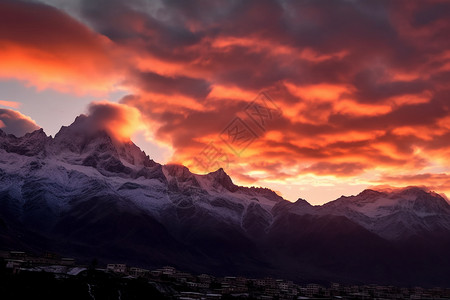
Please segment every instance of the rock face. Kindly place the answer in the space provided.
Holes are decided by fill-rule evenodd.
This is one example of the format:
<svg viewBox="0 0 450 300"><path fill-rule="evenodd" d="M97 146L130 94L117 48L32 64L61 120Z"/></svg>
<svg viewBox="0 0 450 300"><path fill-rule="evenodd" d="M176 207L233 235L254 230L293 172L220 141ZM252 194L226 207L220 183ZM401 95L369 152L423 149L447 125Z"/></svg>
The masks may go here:
<svg viewBox="0 0 450 300"><path fill-rule="evenodd" d="M87 260L96 257L106 262L123 262L148 267L171 265L193 272L204 272L220 275L272 276L289 278L297 281L324 280L347 282L376 282L394 284L446 285L450 282L450 207L447 201L437 194L413 187L389 192L366 190L355 196L343 197L321 206L313 206L301 198L295 204L285 200L269 189L236 186L222 168L205 175L192 174L187 167L176 165L161 165L155 162L130 141L118 141L102 131L87 133L81 129L84 117L80 116L69 127L63 127L54 138L48 137L41 129L20 138L0 132L0 249L21 249L31 251L53 251Z"/></svg>

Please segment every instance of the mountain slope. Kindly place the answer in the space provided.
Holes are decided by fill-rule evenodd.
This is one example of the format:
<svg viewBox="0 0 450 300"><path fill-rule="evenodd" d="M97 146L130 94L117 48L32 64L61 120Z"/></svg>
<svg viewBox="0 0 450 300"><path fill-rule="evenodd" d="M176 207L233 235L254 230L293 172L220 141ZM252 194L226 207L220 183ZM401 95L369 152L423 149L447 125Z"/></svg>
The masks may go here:
<svg viewBox="0 0 450 300"><path fill-rule="evenodd" d="M356 196L343 197L322 206L313 206L301 199L294 203L285 200L269 189L236 186L223 169L204 175L192 174L187 167L176 165L161 165L153 161L130 141L119 141L104 131L91 132L84 130L84 116L80 116L69 127L63 127L54 138L47 137L43 131L39 130L19 138L0 132L0 248L38 251L49 250L87 260L97 257L105 261L130 263L148 267L171 265L194 272L204 272L221 275L278 276L298 280L327 280L416 284L439 284L450 279L450 262L446 254L450 247L450 210L448 202L438 195L414 187L390 192L367 190Z"/></svg>
<svg viewBox="0 0 450 300"><path fill-rule="evenodd" d="M345 197L345 196L320 206L312 206L302 199L289 206L288 210L300 214L329 215L344 216L372 232L384 238L391 240L398 240L407 239L419 235L433 235L440 232L446 232L450 231L450 205L443 197L433 192L429 192L417 187L409 187L401 189L397 189L390 192L386 192L371 190L366 190L355 196Z"/></svg>

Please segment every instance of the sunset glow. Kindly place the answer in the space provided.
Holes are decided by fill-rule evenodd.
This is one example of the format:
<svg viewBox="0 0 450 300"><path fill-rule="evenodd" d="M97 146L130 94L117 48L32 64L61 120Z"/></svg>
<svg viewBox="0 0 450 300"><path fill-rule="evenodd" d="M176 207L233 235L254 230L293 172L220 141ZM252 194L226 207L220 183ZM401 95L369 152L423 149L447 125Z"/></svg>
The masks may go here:
<svg viewBox="0 0 450 300"><path fill-rule="evenodd" d="M80 101L80 110L95 116L100 125L119 139L127 139L139 132L161 148L141 146L152 159L164 149L173 156L159 163L180 162L196 173L208 173L222 166L237 184L270 187L289 200L304 198L314 204L324 203L340 196L354 194L369 186L425 186L439 193L450 194L450 3L446 1L228 1L74 1L69 5L64 1L8 1L0 1L0 81L15 81L26 87L33 87L36 95L47 90L57 91L60 96L92 97L93 102L87 107ZM27 106L5 92L0 90L0 108L21 111ZM231 144L229 135L236 127L240 121L249 131L249 138L237 146ZM43 112L16 115L30 120L27 129L35 129L43 124L33 124ZM256 102L269 108L263 116L252 110ZM213 149L220 152L213 162L204 153ZM75 110L72 118L62 125L69 125L78 114ZM55 112L48 106L49 123ZM260 98L262 90L268 98Z"/></svg>

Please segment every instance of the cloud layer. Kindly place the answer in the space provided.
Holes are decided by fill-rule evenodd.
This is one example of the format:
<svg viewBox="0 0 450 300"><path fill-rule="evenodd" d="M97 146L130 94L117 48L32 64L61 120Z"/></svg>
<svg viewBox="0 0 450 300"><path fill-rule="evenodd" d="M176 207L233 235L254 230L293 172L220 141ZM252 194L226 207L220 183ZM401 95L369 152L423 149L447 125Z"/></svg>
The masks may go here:
<svg viewBox="0 0 450 300"><path fill-rule="evenodd" d="M5 0L0 2L0 65L0 78L12 78L26 81L40 89L51 88L61 91L83 94L89 91L104 92L110 89L116 82L116 75L119 68L118 64L114 61L115 53L112 49L113 45L107 37L98 34L60 10L49 6L31 2Z"/></svg>
<svg viewBox="0 0 450 300"><path fill-rule="evenodd" d="M20 112L9 109L0 109L0 129L6 133L15 135L16 137L20 137L26 134L34 131L40 128L31 118L20 113Z"/></svg>
<svg viewBox="0 0 450 300"><path fill-rule="evenodd" d="M37 86L72 89L107 89L113 84L124 86L131 92L121 102L140 111L143 121L148 128L156 128L155 139L173 146L175 161L184 162L198 172L205 168L198 159L212 159L203 153L213 150L221 160L209 164L212 169L220 163L243 182L262 184L316 185L349 184L362 185L381 184L406 185L420 177L431 186L449 191L448 183L450 144L450 38L450 3L446 1L245 1L152 1L86 0L78 2L77 10L62 12L56 8L25 2L2 2L2 14L16 17L0 18L0 59L8 57L7 68L0 70L0 76L25 79ZM282 115L265 119L264 127L257 123L263 116L252 109L265 106L259 100L252 102L262 89L272 98L271 108L281 111ZM238 130L236 118L242 121L253 138L241 143L238 150L230 148L230 132ZM17 27L17 18L24 21Z"/></svg>

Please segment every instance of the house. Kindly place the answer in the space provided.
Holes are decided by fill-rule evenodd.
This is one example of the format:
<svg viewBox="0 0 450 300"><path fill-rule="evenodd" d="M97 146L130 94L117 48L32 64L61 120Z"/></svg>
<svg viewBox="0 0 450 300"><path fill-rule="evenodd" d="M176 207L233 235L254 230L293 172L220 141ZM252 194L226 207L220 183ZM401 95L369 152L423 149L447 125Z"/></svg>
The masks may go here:
<svg viewBox="0 0 450 300"><path fill-rule="evenodd" d="M308 284L307 286L306 284L306 289L305 294L309 297L311 297L318 294L320 290L321 286L317 284Z"/></svg>
<svg viewBox="0 0 450 300"><path fill-rule="evenodd" d="M194 292L180 292L180 297L177 299L186 299L184 300L193 299L202 299L204 295L200 293Z"/></svg>
<svg viewBox="0 0 450 300"><path fill-rule="evenodd" d="M212 276L206 274L202 274L197 277L199 281L199 282L210 283L211 283L212 279Z"/></svg>
<svg viewBox="0 0 450 300"><path fill-rule="evenodd" d="M60 263L62 264L60 265L67 266L74 266L75 264L75 259L73 258L61 258Z"/></svg>
<svg viewBox="0 0 450 300"><path fill-rule="evenodd" d="M194 281L195 279L195 277L189 273L183 272L177 272L171 276L177 280L177 281L181 282Z"/></svg>
<svg viewBox="0 0 450 300"><path fill-rule="evenodd" d="M135 277L142 277L146 276L149 272L149 270L139 268L135 267L132 267L128 269L128 274Z"/></svg>
<svg viewBox="0 0 450 300"><path fill-rule="evenodd" d="M48 260L59 260L60 256L58 254L50 252L46 252L41 256L44 258Z"/></svg>
<svg viewBox="0 0 450 300"><path fill-rule="evenodd" d="M126 264L108 264L107 266L107 270L117 273L126 273L127 269Z"/></svg>
<svg viewBox="0 0 450 300"><path fill-rule="evenodd" d="M24 261L23 260L11 259L7 259L6 262L6 268L8 269L12 269L12 273L15 274L19 273L20 269L20 268L24 263Z"/></svg>
<svg viewBox="0 0 450 300"><path fill-rule="evenodd" d="M10 251L9 253L9 257L13 259L24 259L28 256L27 255L25 252L21 251Z"/></svg>
<svg viewBox="0 0 450 300"><path fill-rule="evenodd" d="M197 287L203 289L209 289L210 285L210 283L204 282L199 282L198 284L197 282Z"/></svg>
<svg viewBox="0 0 450 300"><path fill-rule="evenodd" d="M168 266L166 266L161 269L159 270L161 270L163 275L167 275L171 276L171 275L175 274L176 270L174 267Z"/></svg>
<svg viewBox="0 0 450 300"><path fill-rule="evenodd" d="M254 281L255 285L263 287L267 287L274 288L277 286L276 280L272 278L266 278L262 279L257 279Z"/></svg>

